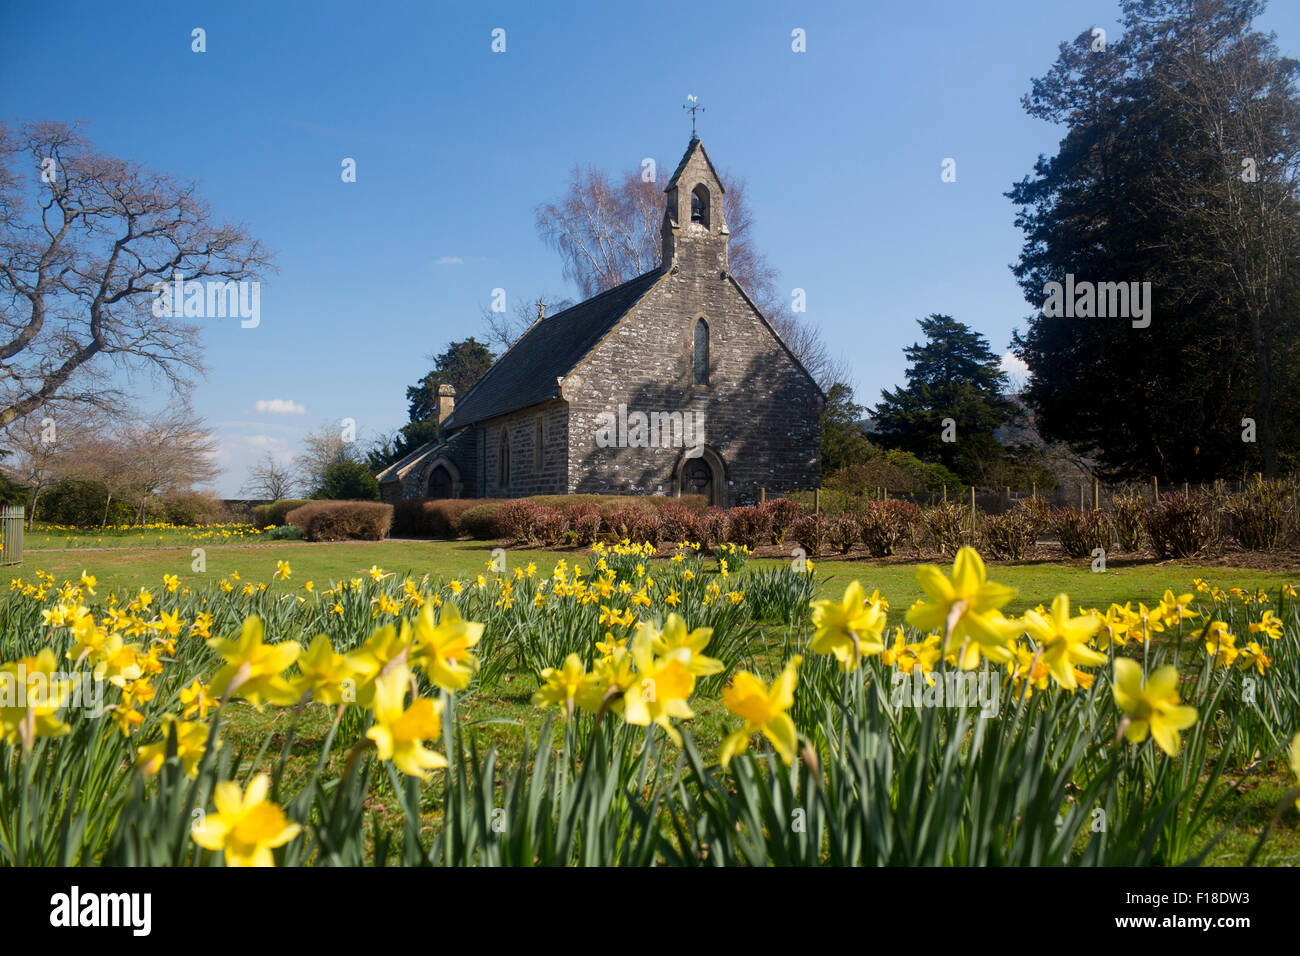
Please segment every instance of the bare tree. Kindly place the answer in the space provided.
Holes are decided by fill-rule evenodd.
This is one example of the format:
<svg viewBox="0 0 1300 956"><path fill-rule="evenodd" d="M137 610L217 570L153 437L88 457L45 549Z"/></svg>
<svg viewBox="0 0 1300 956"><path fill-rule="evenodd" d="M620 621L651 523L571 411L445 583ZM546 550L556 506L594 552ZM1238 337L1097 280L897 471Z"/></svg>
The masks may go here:
<svg viewBox="0 0 1300 956"><path fill-rule="evenodd" d="M39 509L41 495L67 474L85 437L102 429L104 424L96 417L84 417L61 422L41 408L37 413L14 421L5 430L5 447L13 456L10 467L17 479L30 492L30 505L27 516L27 528L31 528Z"/></svg>
<svg viewBox="0 0 1300 956"><path fill-rule="evenodd" d="M562 256L565 277L576 283L584 297L590 297L658 267L662 253L661 228L665 205L662 185L644 181L638 170L616 180L603 170L575 166L564 194L556 201L539 205L535 212L539 235ZM728 252L730 271L796 357L824 389L845 375L844 363L833 358L818 327L796 316L777 284L778 273L752 241L753 223L745 180L723 173L725 213L729 234Z"/></svg>
<svg viewBox="0 0 1300 956"><path fill-rule="evenodd" d="M486 307L481 310L489 342L500 347L501 352L507 350L543 315L552 316L572 306L572 300L553 295L539 297L534 300L515 300L513 307L503 312L495 312Z"/></svg>
<svg viewBox="0 0 1300 956"><path fill-rule="evenodd" d="M354 432L340 423L326 422L302 438L302 450L294 459L298 480L308 494L314 493L324 484L325 472L330 465L343 462L365 463L365 453Z"/></svg>
<svg viewBox="0 0 1300 956"><path fill-rule="evenodd" d="M242 493L258 498L275 501L291 497L294 488L295 480L292 467L288 464L280 464L268 450L263 458L250 467L248 480L242 489Z"/></svg>
<svg viewBox="0 0 1300 956"><path fill-rule="evenodd" d="M155 307L160 284L221 279L236 282L252 281L271 268L268 253L239 226L212 223L209 207L193 186L131 162L97 153L75 126L54 122L32 122L16 130L0 124L0 427L43 406L82 404L110 408L120 403L121 394L110 386L106 376L113 368L148 372L177 387L202 368L196 327Z"/></svg>
<svg viewBox="0 0 1300 956"><path fill-rule="evenodd" d="M150 418L126 424L118 433L120 452L118 473L137 507L136 522L142 522L149 503L162 497L188 491L214 480L220 472L216 459L217 441L204 422L187 404L180 403Z"/></svg>

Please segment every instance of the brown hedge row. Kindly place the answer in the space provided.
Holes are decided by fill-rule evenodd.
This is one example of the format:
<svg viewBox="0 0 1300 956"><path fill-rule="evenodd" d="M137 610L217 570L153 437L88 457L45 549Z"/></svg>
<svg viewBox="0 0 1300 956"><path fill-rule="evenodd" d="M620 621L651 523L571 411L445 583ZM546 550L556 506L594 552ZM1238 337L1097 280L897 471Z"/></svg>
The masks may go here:
<svg viewBox="0 0 1300 956"><path fill-rule="evenodd" d="M392 505L377 502L355 501L314 501L288 512L286 522L301 529L305 540L312 541L383 540L392 526L394 510Z"/></svg>

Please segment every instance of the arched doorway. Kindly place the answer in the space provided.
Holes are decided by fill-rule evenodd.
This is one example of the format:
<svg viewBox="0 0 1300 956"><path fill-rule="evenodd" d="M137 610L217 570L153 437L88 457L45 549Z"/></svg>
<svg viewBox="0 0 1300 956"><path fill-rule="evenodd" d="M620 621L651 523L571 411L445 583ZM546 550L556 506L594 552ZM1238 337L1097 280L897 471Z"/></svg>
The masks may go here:
<svg viewBox="0 0 1300 956"><path fill-rule="evenodd" d="M457 498L461 496L462 484L459 471L451 461L444 457L440 456L430 465L425 483L425 497L430 499Z"/></svg>
<svg viewBox="0 0 1300 956"><path fill-rule="evenodd" d="M674 491L676 495L700 495L712 506L726 507L726 467L721 457L712 449L706 446L698 446L684 451L674 470Z"/></svg>
<svg viewBox="0 0 1300 956"><path fill-rule="evenodd" d="M682 495L703 495L707 500L709 505L715 504L713 497L713 477L711 467L701 458L694 458L686 461L683 466L682 473Z"/></svg>
<svg viewBox="0 0 1300 956"><path fill-rule="evenodd" d="M452 498L452 478L444 466L440 465L432 471L429 479L428 498Z"/></svg>

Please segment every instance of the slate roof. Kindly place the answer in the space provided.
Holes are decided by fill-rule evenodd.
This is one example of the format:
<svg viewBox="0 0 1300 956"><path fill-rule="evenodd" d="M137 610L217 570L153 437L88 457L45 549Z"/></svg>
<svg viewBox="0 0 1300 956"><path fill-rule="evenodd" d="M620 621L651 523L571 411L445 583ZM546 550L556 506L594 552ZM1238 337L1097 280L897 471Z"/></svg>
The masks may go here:
<svg viewBox="0 0 1300 956"><path fill-rule="evenodd" d="M655 283L664 273L662 269L655 269L554 315L535 322L513 346L505 352L463 398L458 396L452 414L444 424L444 429L454 429L543 402L557 395L557 379L569 373Z"/></svg>

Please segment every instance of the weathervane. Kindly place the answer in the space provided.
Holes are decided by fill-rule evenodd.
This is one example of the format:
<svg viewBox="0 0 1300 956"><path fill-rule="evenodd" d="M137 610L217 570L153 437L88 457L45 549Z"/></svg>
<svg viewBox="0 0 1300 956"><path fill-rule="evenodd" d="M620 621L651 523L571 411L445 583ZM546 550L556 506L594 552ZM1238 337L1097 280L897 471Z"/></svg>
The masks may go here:
<svg viewBox="0 0 1300 956"><path fill-rule="evenodd" d="M688 95L687 102L682 108L686 110L691 114L692 128L692 140L697 139L696 130L696 113L705 109L699 102L698 97L694 95Z"/></svg>

